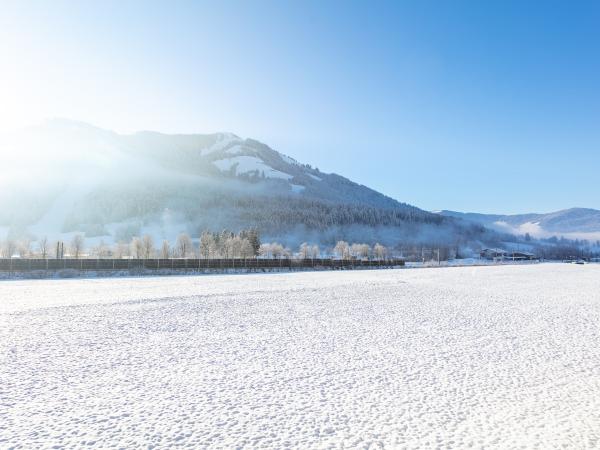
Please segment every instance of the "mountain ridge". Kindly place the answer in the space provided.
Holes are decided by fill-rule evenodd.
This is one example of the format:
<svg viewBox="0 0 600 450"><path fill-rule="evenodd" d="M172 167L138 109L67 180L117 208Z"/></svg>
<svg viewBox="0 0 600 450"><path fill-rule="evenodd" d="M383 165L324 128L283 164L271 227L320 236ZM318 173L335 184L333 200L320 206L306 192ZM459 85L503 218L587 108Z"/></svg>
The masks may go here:
<svg viewBox="0 0 600 450"><path fill-rule="evenodd" d="M244 139L232 133L192 134L168 134L151 131L121 134L81 122L58 119L31 128L8 143L8 152L21 157L3 170L12 176L0 178L0 236L25 237L34 240L47 235L53 239L67 239L75 233L83 233L90 240L125 241L136 235L149 234L157 240L173 240L181 231L197 237L204 228L216 231L227 228L233 231L251 227L259 228L265 239L277 239L294 246L305 240L329 245L340 239L400 245L426 243L474 245L498 240L498 235L487 231L484 227L447 218L399 201L334 173L324 173L253 139Z"/></svg>
<svg viewBox="0 0 600 450"><path fill-rule="evenodd" d="M447 210L438 211L441 216L458 218L480 224L501 232L508 232L512 234L528 234L533 237L538 238L563 237L569 239L600 240L600 210L589 208L575 207L546 213L534 213L505 215L499 214L486 214L469 212L465 213Z"/></svg>

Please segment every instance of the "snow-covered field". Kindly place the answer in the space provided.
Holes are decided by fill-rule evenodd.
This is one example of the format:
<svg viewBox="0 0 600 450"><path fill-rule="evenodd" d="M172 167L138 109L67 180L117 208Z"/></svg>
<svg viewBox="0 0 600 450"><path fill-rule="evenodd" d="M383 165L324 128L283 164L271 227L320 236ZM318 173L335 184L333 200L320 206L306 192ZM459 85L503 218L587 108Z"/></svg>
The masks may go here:
<svg viewBox="0 0 600 450"><path fill-rule="evenodd" d="M393 270L123 279L0 281L0 448L163 448L173 446L196 448L588 448L600 446L600 267L551 264L524 266L469 267L422 270Z"/></svg>

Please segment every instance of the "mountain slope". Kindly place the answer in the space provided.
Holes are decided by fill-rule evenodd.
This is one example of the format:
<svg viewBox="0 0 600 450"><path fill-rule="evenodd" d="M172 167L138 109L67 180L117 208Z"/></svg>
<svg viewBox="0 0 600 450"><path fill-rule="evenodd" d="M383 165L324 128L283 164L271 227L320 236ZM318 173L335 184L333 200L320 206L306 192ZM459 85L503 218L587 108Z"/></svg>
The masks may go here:
<svg viewBox="0 0 600 450"><path fill-rule="evenodd" d="M550 213L544 214L500 215L455 212L453 211L440 211L442 216L464 219L503 232L520 235L528 233L534 238L545 238L554 236L572 239L579 239L596 240L600 239L600 211L586 208L573 208Z"/></svg>
<svg viewBox="0 0 600 450"><path fill-rule="evenodd" d="M3 143L5 154L19 155L4 167L0 185L0 233L37 239L42 236L66 239L74 233L81 232L89 239L110 241L129 240L132 236L148 233L159 239L173 240L182 231L197 237L203 229L219 230L225 228L236 231L242 228L258 227L266 239L278 239L291 245L306 240L330 244L339 239L371 242L380 241L390 245L423 242L454 243L496 238L482 227L434 214L400 202L338 175L323 173L282 154L255 140L242 138L230 133L202 135L172 135L150 132L122 135L78 122L54 120L16 135Z"/></svg>

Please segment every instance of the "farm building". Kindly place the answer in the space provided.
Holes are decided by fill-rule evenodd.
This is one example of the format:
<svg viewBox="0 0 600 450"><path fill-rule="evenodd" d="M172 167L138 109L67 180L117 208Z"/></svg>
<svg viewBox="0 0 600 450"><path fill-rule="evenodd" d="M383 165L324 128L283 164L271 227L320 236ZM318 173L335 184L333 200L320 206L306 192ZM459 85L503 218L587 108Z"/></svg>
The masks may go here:
<svg viewBox="0 0 600 450"><path fill-rule="evenodd" d="M508 252L506 258L507 258L511 260L535 260L539 259L535 254L528 252L519 251L516 251L512 252Z"/></svg>
<svg viewBox="0 0 600 450"><path fill-rule="evenodd" d="M492 260L497 259L503 259L507 257L508 253L508 252L502 249L494 248L496 249L486 249L488 248L481 250L480 255L481 258Z"/></svg>

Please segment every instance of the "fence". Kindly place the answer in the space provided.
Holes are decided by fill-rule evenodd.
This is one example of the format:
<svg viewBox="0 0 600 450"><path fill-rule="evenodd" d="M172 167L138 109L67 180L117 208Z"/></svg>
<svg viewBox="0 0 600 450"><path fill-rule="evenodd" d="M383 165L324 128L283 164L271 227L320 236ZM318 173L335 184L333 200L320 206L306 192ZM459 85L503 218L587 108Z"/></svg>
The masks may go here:
<svg viewBox="0 0 600 450"><path fill-rule="evenodd" d="M267 269L284 268L290 270L308 268L352 269L357 268L370 268L404 266L404 260L398 259L374 260L350 260L320 259L268 259L250 258L248 259L0 259L0 272L56 271L60 270L99 271L130 270L159 270L163 269L180 270L254 269Z"/></svg>

